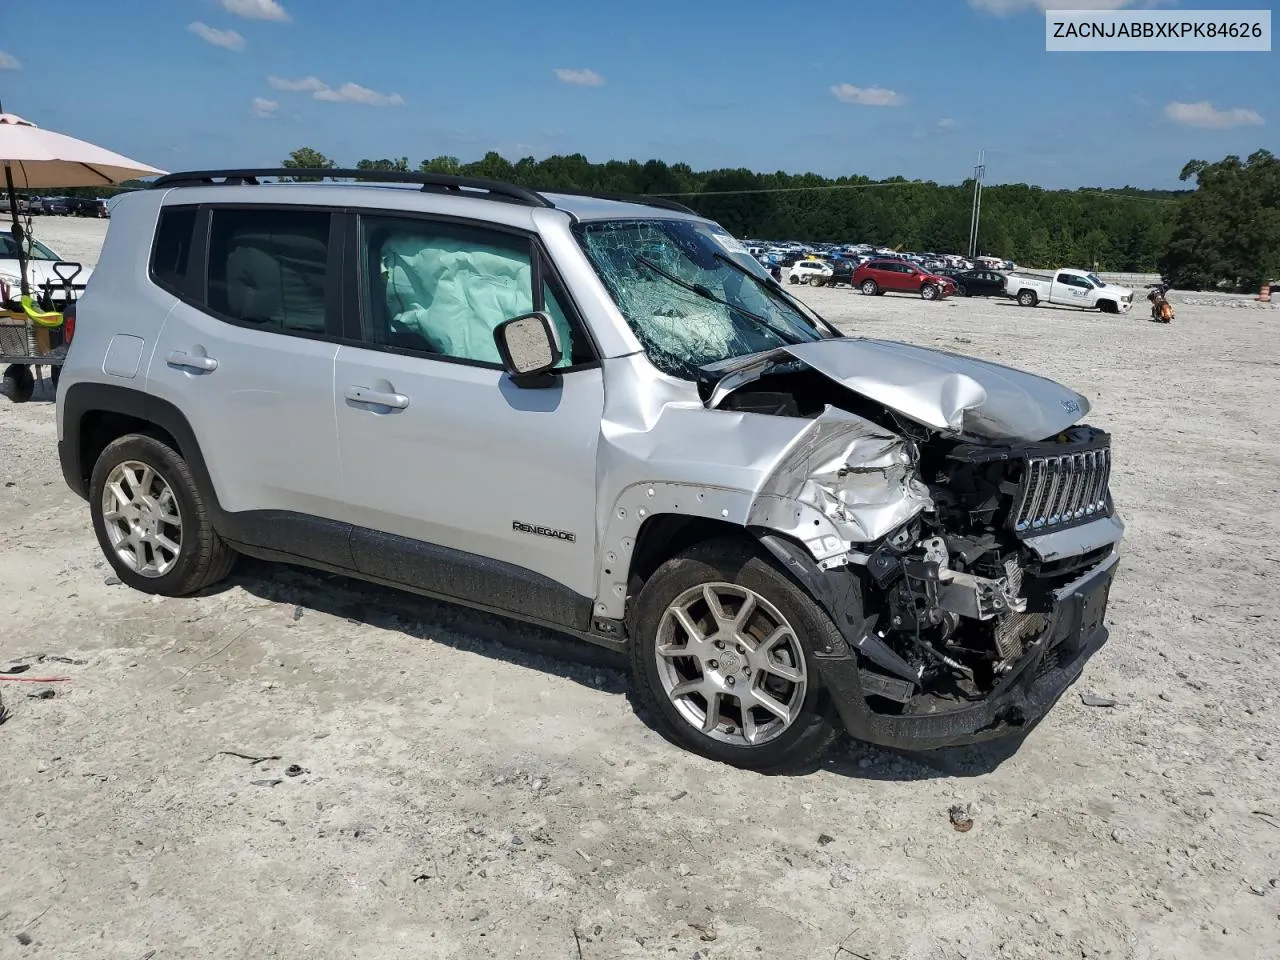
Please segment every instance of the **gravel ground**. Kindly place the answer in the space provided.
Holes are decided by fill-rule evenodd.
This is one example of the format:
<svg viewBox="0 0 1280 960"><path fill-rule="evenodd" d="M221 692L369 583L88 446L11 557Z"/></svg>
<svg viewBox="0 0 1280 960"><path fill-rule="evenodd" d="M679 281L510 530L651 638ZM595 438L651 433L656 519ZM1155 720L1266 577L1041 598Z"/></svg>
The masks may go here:
<svg viewBox="0 0 1280 960"><path fill-rule="evenodd" d="M802 291L820 311L852 330L970 353L1049 374L1084 391L1096 405L1090 420L1115 432L1114 494L1129 525L1125 559L1111 598L1112 639L1044 723L1022 742L909 756L843 743L816 773L770 778L715 765L671 748L632 711L626 675L612 659L507 623L333 577L245 562L227 586L190 600L151 599L113 583L90 530L87 507L65 489L56 463L54 409L48 400L0 408L0 668L20 659L68 683L0 683L11 717L0 729L0 957L113 958L367 957L706 958L1273 958L1280 933L1280 795L1273 587L1280 568L1280 410L1274 400L1280 356L1275 312L1182 304L1174 325L975 299L931 304L906 296L870 298L842 289ZM39 227L53 246L85 241L101 223L59 220ZM973 804L974 829L957 833L947 818L952 804ZM1083 692L1116 700L1113 708L1084 706Z"/></svg>

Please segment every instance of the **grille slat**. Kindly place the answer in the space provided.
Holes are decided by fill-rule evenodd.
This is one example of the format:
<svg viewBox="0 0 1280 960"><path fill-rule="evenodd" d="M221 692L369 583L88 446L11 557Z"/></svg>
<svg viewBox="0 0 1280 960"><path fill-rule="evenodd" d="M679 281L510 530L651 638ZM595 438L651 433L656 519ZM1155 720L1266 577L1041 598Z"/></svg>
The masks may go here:
<svg viewBox="0 0 1280 960"><path fill-rule="evenodd" d="M1105 511L1111 462L1109 448L1063 454L1059 456L1029 458L1025 464L1023 485L1013 511L1014 529L1019 532L1054 529L1081 519L1100 515Z"/></svg>

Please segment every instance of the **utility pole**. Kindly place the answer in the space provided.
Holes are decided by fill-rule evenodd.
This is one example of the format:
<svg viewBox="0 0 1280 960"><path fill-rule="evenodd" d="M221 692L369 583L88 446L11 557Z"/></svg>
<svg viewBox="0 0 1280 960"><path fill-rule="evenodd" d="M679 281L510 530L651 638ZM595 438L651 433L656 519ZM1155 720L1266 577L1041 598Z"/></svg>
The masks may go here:
<svg viewBox="0 0 1280 960"><path fill-rule="evenodd" d="M968 257L971 259L977 255L978 247L978 238L981 203L981 198L985 173L985 150L980 150L978 162L974 169L974 191L971 214L971 224L969 242Z"/></svg>

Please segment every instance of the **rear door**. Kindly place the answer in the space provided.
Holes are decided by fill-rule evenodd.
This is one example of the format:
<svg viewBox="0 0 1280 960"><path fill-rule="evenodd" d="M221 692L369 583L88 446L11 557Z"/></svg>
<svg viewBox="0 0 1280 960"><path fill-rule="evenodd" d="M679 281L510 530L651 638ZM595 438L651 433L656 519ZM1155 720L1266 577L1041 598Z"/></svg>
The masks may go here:
<svg viewBox="0 0 1280 960"><path fill-rule="evenodd" d="M333 219L328 210L283 206L162 207L152 268L153 281L176 297L147 368L147 392L181 409L194 432L220 504L237 528L224 532L229 538L304 556L314 556L307 544L316 545L316 559L342 562L346 536L340 525L323 547L308 532L314 518L342 523L346 520L334 417L333 379L339 318L337 300L340 251L332 241Z"/></svg>
<svg viewBox="0 0 1280 960"><path fill-rule="evenodd" d="M468 603L514 612L539 621L585 628L595 587L596 454L603 409L602 370L577 314L533 236L496 227L413 216L366 215L350 219L346 310L359 315L360 342L342 345L336 363L337 424L343 477L355 527L351 541L358 570ZM557 378L546 388L518 387L502 368L492 332L500 322L542 306L554 319L564 349Z"/></svg>

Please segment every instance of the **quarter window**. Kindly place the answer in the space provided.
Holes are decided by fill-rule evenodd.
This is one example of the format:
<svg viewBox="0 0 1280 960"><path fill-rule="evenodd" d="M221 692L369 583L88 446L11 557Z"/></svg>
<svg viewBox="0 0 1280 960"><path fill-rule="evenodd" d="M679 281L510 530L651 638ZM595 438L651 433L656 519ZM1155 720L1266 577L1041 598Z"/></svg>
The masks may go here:
<svg viewBox="0 0 1280 960"><path fill-rule="evenodd" d="M379 345L497 366L502 364L492 331L503 322L542 307L552 319L563 349L558 369L593 360L585 335L570 317L547 277L541 278L541 304L535 304L533 248L530 241L501 231L415 219L368 217L362 219L364 306L368 335Z"/></svg>
<svg viewBox="0 0 1280 960"><path fill-rule="evenodd" d="M330 214L322 211L289 209L225 209L213 209L209 241L209 258L207 304L211 310L235 322L293 332L323 334L326 330L326 309L331 282L328 261Z"/></svg>
<svg viewBox="0 0 1280 960"><path fill-rule="evenodd" d="M176 294L187 290L188 272L197 208L192 207L166 207L161 210L152 252L151 272L156 284Z"/></svg>

